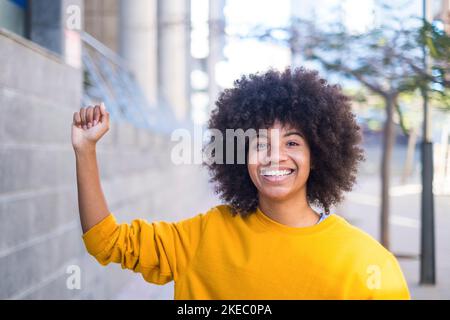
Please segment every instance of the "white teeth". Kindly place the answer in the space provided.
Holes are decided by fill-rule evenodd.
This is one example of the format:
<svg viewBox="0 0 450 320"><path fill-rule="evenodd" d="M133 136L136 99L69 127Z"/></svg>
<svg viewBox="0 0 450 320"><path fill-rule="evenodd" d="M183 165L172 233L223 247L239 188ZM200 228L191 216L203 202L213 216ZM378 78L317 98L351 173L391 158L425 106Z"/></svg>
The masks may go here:
<svg viewBox="0 0 450 320"><path fill-rule="evenodd" d="M262 175L267 176L281 176L288 175L293 171L291 170L266 170L262 169L261 172Z"/></svg>

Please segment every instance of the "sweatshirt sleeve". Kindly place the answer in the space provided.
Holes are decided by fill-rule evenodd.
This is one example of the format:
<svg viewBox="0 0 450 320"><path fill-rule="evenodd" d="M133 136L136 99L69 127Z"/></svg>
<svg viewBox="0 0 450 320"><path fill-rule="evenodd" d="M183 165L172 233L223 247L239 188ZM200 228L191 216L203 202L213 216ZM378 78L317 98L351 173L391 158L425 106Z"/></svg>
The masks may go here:
<svg viewBox="0 0 450 320"><path fill-rule="evenodd" d="M382 300L410 300L410 295L407 283L404 277L403 273L397 260L393 254L389 253L387 258L384 263L381 265L379 270L372 268L372 270L368 270L370 276L374 276L375 282L369 277L367 284L371 293L371 299Z"/></svg>
<svg viewBox="0 0 450 320"><path fill-rule="evenodd" d="M130 269L141 274L146 281L157 284L164 284L177 279L186 268L197 248L204 222L205 215L201 214L189 219L174 223L164 222L155 222L151 223L141 219L133 220L130 225L126 223L118 224L115 217L111 212L106 218L90 229L82 237L87 250L101 265L106 265L111 262L120 263L123 269Z"/></svg>

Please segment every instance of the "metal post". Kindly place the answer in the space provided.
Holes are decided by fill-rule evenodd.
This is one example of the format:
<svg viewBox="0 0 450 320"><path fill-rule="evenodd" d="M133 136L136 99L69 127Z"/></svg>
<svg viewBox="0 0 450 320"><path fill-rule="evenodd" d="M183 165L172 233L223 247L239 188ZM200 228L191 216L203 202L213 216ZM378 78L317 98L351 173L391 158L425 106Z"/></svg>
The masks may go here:
<svg viewBox="0 0 450 320"><path fill-rule="evenodd" d="M433 146L431 134L431 116L429 108L427 87L423 87L422 90L424 113L422 151L422 186L421 209L421 245L420 278L420 284L435 284L435 246L434 223L434 208L433 185ZM428 60L426 48L424 44L423 51L423 63L426 71L428 68ZM423 0L423 16L424 22L427 21L427 0Z"/></svg>

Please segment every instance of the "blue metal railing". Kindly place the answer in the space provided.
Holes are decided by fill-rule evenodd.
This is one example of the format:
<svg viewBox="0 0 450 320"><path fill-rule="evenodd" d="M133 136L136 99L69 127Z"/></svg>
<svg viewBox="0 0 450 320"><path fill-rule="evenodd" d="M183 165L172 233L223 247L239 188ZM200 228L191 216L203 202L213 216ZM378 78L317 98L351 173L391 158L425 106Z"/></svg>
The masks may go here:
<svg viewBox="0 0 450 320"><path fill-rule="evenodd" d="M161 107L150 105L137 82L134 78L127 64L123 59L92 36L85 32L81 32L81 37L83 44L82 58L83 62L85 82L84 83L84 91L82 103L85 106L99 104L102 100L107 107L113 121L120 122L125 121L137 127L159 132L164 133L169 133L177 126L177 122L173 113L167 106Z"/></svg>

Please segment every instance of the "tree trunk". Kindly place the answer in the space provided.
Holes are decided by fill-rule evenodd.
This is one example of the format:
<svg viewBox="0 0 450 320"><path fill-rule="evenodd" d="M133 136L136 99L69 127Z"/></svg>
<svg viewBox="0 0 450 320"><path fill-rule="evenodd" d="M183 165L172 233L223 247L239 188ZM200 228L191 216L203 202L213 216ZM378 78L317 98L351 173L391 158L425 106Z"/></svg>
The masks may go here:
<svg viewBox="0 0 450 320"><path fill-rule="evenodd" d="M410 130L410 133L408 139L408 143L405 162L404 165L401 181L402 184L405 184L410 176L412 172L413 165L414 159L414 155L416 146L417 136L417 132L416 130L413 126Z"/></svg>
<svg viewBox="0 0 450 320"><path fill-rule="evenodd" d="M381 243L385 248L389 249L389 207L390 203L389 198L390 176L391 158L395 139L393 116L395 96L390 95L385 96L385 104L386 120L384 125L383 146L383 150L381 168L381 179L382 183L381 188L381 211L380 215L381 219L380 224L380 239Z"/></svg>

